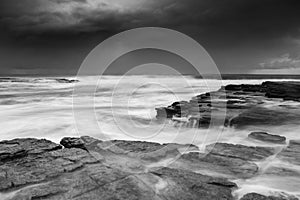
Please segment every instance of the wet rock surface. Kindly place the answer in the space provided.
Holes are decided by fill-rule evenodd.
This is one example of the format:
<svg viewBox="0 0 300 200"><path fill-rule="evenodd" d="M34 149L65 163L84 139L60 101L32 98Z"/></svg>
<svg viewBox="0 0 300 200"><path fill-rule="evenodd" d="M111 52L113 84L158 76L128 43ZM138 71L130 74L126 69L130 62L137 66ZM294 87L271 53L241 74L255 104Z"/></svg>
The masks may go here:
<svg viewBox="0 0 300 200"><path fill-rule="evenodd" d="M0 143L1 154L0 173L0 199L10 199L14 200L25 199L117 199L135 199L139 200L150 199L217 199L221 197L225 199L233 199L231 192L236 185L224 178L213 177L206 175L198 174L190 170L177 169L156 165L153 167L149 167L149 163L163 160L169 156L174 156L173 152L189 145L169 144L162 144L142 142L126 141L116 141L118 140L104 142L90 137L83 137L81 138L63 138L61 142L66 148L47 140L29 139L19 139L8 141L4 141ZM155 152L166 146L168 150L158 156L155 160L142 157L137 155L147 153ZM112 146L118 147L122 152L116 151ZM82 149L82 146L86 147L89 151ZM197 148L192 146L194 150Z"/></svg>
<svg viewBox="0 0 300 200"><path fill-rule="evenodd" d="M258 167L255 163L255 161L260 161L265 159L275 154L274 149L269 147L253 147L241 145L228 144L224 143L217 143L206 146L207 153L200 153L194 152L182 155L178 160L171 165L172 166L185 169L192 169L201 173L216 174L219 176L235 178L249 178L257 175L258 171Z"/></svg>
<svg viewBox="0 0 300 200"><path fill-rule="evenodd" d="M291 197L280 197L270 196L266 196L255 193L250 193L245 195L239 200L297 200L297 198Z"/></svg>
<svg viewBox="0 0 300 200"><path fill-rule="evenodd" d="M206 148L209 152L211 154L219 155L232 158L237 158L249 161L258 161L266 158L270 156L275 154L275 150L273 148L269 147L265 147L247 146L241 145L235 144L237 145L232 144L222 143L215 143L217 144L208 145Z"/></svg>
<svg viewBox="0 0 300 200"><path fill-rule="evenodd" d="M264 132L253 132L248 135L249 138L265 142L279 144L285 144L286 142L286 138L284 136L274 135Z"/></svg>
<svg viewBox="0 0 300 200"><path fill-rule="evenodd" d="M111 141L103 141L87 136L79 138L63 138L61 142L66 148L47 140L29 139L18 139L0 142L1 155L0 170L0 199L6 200L41 199L51 200L62 199L135 199L139 200L156 199L196 199L234 199L232 192L239 186L227 179L243 178L242 179L254 177L259 173L259 167L255 162L264 160L274 155L274 149L269 147L253 147L222 143L211 144L206 147L207 153L195 152L199 149L194 145L162 144L148 142L115 140ZM284 149L277 156L283 159L291 159L292 155L298 156L298 150L299 141L291 141L288 147ZM243 197L245 199L263 198L254 194ZM186 148L194 152L186 152L181 155L181 148ZM282 169L273 169L274 174ZM169 163L164 161L174 159Z"/></svg>
<svg viewBox="0 0 300 200"><path fill-rule="evenodd" d="M191 145L166 144L132 141L103 141L87 136L79 138L63 138L61 143L71 145L66 148L47 140L29 139L19 139L0 142L1 154L10 152L9 157L3 157L0 166L0 196L2 200L11 199L15 200L24 199L123 199L183 199L234 199L232 193L238 186L226 178L249 178L257 175L259 170L255 162L266 159L274 154L273 149L268 147L252 147L222 143L218 143L207 146L207 153L193 152L185 153L176 159L173 157L181 153L180 149L188 147L191 151L196 151L198 147ZM22 149L26 150L26 154L15 153ZM164 161L171 158L175 159L166 165ZM294 145L298 142L292 142L290 148L294 150ZM12 151L13 147L18 151ZM82 149L83 145L87 150ZM18 144L17 146L7 146ZM81 145L77 145L79 141Z"/></svg>
<svg viewBox="0 0 300 200"><path fill-rule="evenodd" d="M249 178L255 176L258 172L258 167L255 163L247 161L242 159L236 158L230 158L230 157L213 154L205 154L193 152L193 153L184 154L175 162L171 164L171 167L184 169L206 174L210 174L214 176L226 177L231 178Z"/></svg>

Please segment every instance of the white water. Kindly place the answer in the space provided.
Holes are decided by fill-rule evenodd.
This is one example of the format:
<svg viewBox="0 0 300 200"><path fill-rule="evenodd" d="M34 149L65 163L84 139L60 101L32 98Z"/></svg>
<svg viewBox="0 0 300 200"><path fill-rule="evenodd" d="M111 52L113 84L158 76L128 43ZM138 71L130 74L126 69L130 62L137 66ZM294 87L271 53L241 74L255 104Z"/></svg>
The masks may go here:
<svg viewBox="0 0 300 200"><path fill-rule="evenodd" d="M129 76L125 77L113 76L105 76L101 81L94 96L84 91L89 91L97 77L81 77L77 78L80 82L75 84L71 83L59 83L50 78L23 78L27 81L13 82L0 82L0 125L1 129L0 140L24 137L46 138L58 143L62 137L88 135L98 138L154 141L161 143L193 143L198 145L202 148L206 145L217 141L238 144L266 146L266 144L247 139L249 131L264 130L274 134L285 135L288 139L300 139L298 132L299 127L288 126L250 128L246 130L239 131L228 128L220 132L220 129L201 130L184 128L178 129L170 122L164 123L157 121L155 117L156 113L155 108L169 105L178 100L189 100L194 96L201 93L219 89L220 85L248 83L249 84L257 84L267 80L209 80L195 79L191 77L159 76ZM241 187L237 192L237 195L255 191L262 193L281 191L299 194L299 179L264 176L263 175L249 180L236 180ZM72 93L75 85L83 90L83 94L76 94L77 102L75 109L82 114L80 123L74 119ZM100 129L94 129L95 122L89 119L94 115L97 119ZM87 112L90 108L95 108L95 113ZM93 97L96 104L89 103Z"/></svg>

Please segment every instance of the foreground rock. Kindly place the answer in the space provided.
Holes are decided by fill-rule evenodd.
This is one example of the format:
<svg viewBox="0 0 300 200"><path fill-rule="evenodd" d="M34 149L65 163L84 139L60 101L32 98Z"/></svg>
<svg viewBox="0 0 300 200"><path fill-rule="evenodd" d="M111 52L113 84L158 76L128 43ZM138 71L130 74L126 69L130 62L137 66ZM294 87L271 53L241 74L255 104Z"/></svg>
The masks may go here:
<svg viewBox="0 0 300 200"><path fill-rule="evenodd" d="M0 200L42 199L49 200L58 200L73 199L77 200L90 199L107 199L166 200L173 199L177 200L193 199L197 200L224 199L234 199L231 192L238 187L235 183L231 182L226 178L250 178L258 175L259 169L255 162L265 160L274 155L274 149L269 147L253 147L221 143L206 146L206 153L194 152L199 149L194 145L162 144L148 142L115 140L111 141L103 141L87 136L79 138L63 138L61 143L65 148L48 140L28 139L18 139L0 142L0 153L1 157L0 168ZM293 160L292 156L298 156L298 141L291 141L289 146L277 155L284 159ZM243 199L259 199L263 196L256 194L248 194ZM273 168L273 172L267 169L267 173L278 173L281 169Z"/></svg>
<svg viewBox="0 0 300 200"><path fill-rule="evenodd" d="M186 145L168 144L163 145L155 143L124 141L109 141L105 142L89 137L84 137L80 138L65 138L60 142L68 148L65 148L48 140L26 139L19 139L8 141L4 141L0 143L1 160L0 165L0 200L12 200L35 199L57 200L74 199L78 200L89 199L127 199L145 200L156 199L176 199L180 200L187 199L233 199L231 192L237 186L226 179L199 174L187 170L167 168L160 165L155 165L152 167L148 164L164 159L170 156L174 156L174 152L179 152L180 148L188 146ZM151 155L151 153L165 148L164 153L152 155L151 159L140 156L145 153ZM154 155L160 155L154 160ZM197 147L192 146L193 149Z"/></svg>
<svg viewBox="0 0 300 200"><path fill-rule="evenodd" d="M265 142L273 143L278 144L285 144L286 142L286 138L282 136L277 135L273 135L265 132L253 132L248 135L249 138Z"/></svg>
<svg viewBox="0 0 300 200"><path fill-rule="evenodd" d="M286 100L300 101L300 82L265 82L260 85L249 85L245 84L239 85L228 85L217 91L198 95L194 97L189 101L184 101L176 102L166 107L156 108L157 112L157 119L171 119L177 123L181 123L182 126L198 128L208 128L213 121L213 124L218 126L220 125L240 127L252 125L280 125L286 123L295 123L299 124L300 118L300 111L299 107L290 108L289 106L279 105L273 102L287 101Z"/></svg>

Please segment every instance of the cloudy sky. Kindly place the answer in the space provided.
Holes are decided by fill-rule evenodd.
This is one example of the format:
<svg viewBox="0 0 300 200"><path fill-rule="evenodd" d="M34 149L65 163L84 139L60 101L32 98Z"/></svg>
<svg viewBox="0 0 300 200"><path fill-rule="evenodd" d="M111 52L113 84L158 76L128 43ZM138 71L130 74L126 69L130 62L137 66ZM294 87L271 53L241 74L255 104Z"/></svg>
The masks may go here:
<svg viewBox="0 0 300 200"><path fill-rule="evenodd" d="M15 75L29 74L56 75L70 75L75 74L81 63L88 53L103 40L122 31L138 27L152 26L170 28L184 33L198 41L211 55L222 73L300 73L300 0L295 0L0 0L0 74ZM140 59L141 53L133 54L123 60ZM160 55L164 53L152 51L143 55ZM184 69L187 67L182 63L182 73L192 72ZM166 57L173 57L165 53Z"/></svg>

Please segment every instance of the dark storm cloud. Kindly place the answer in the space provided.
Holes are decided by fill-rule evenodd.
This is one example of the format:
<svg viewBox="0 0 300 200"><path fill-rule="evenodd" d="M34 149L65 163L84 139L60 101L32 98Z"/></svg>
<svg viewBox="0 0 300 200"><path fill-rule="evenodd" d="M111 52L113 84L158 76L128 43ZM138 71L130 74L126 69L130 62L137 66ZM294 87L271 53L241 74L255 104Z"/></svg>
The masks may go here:
<svg viewBox="0 0 300 200"><path fill-rule="evenodd" d="M73 1L69 0L23 0L22 2L17 0L2 0L1 3L6 10L2 13L1 22L7 24L10 28L22 31L24 30L31 31L52 31L57 33L57 30L75 32L93 32L105 29L124 29L138 26L155 25L178 28L178 29L197 30L199 34L227 34L224 36L241 36L272 37L288 35L298 37L299 33L299 25L300 13L299 15L300 2L296 0L248 0L244 1L236 0L184 0L140 1L142 5L135 3L131 6L126 7L126 2L140 2L136 0L122 2L117 0L115 4L107 2L80 0Z"/></svg>
<svg viewBox="0 0 300 200"><path fill-rule="evenodd" d="M293 53L299 49L298 40L300 36L300 0L294 0L183 0L117 0L111 1L97 0L0 0L0 26L3 30L0 36L5 48L18 52L23 60L21 49L40 50L39 54L46 62L48 56L51 60L51 51L63 52L67 54L66 58L72 57L72 54L82 57L94 46L106 38L118 32L132 28L147 26L158 26L175 29L193 37L207 48L221 68L227 71L231 69L241 69L241 72L261 67L260 63L268 62L266 56L272 58L279 54ZM60 58L62 63L68 63L64 67L74 65L78 67L79 63ZM34 63L35 54L26 53L30 65ZM4 64L16 66L13 60ZM43 64L43 59L38 62L39 66Z"/></svg>

